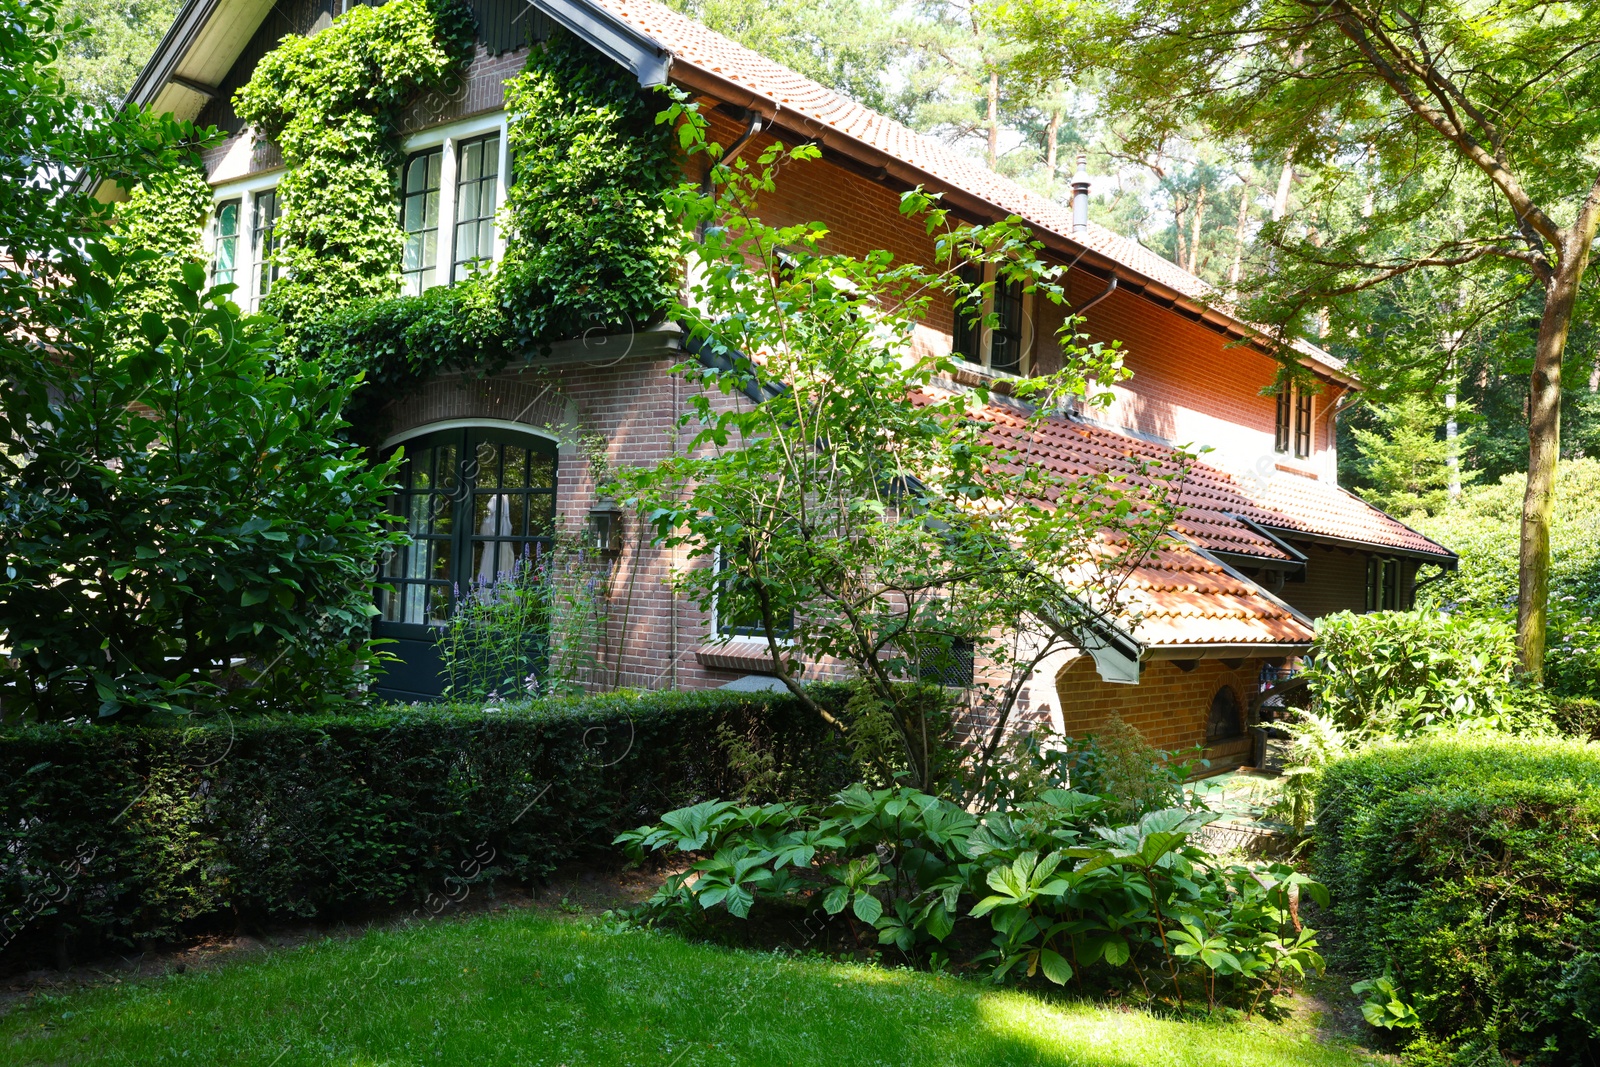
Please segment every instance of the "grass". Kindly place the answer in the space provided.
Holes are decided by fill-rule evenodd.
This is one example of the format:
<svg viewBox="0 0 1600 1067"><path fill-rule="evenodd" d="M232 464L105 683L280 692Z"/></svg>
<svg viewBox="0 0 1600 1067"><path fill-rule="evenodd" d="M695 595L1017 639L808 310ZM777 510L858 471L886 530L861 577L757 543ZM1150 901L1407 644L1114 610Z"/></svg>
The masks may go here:
<svg viewBox="0 0 1600 1067"><path fill-rule="evenodd" d="M39 995L0 1019L0 1061L10 1065L230 1064L245 1067L468 1065L479 1067L522 1065L705 1067L712 1065L1001 1065L1338 1067L1373 1062L1346 1045L1319 1043L1311 1020L1218 1022L1165 1020L1146 1013L983 987L975 983L925 974L730 951L647 932L606 932L595 926L515 912L377 931L349 940L327 939L213 967L56 996Z"/></svg>

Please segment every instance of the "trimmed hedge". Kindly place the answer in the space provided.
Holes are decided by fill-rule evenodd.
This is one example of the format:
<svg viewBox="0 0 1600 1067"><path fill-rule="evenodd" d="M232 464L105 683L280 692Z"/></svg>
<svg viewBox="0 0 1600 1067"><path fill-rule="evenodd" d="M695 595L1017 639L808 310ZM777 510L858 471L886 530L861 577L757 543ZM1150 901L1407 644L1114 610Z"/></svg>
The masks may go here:
<svg viewBox="0 0 1600 1067"><path fill-rule="evenodd" d="M1333 899L1334 959L1359 977L1375 977L1390 967L1430 1038L1460 1050L1496 1048L1527 1064L1588 1063L1600 1056L1600 747L1572 742L1502 737L1427 742L1382 748L1333 763L1323 774L1318 789L1315 864Z"/></svg>
<svg viewBox="0 0 1600 1067"><path fill-rule="evenodd" d="M0 956L9 966L175 937L209 928L289 918L336 918L403 903L434 903L474 882L502 876L532 882L586 850L607 846L613 833L710 796L821 798L849 782L848 760L826 724L788 695L714 692L536 702L514 710L391 707L353 716L269 718L188 728L37 727L0 733Z"/></svg>

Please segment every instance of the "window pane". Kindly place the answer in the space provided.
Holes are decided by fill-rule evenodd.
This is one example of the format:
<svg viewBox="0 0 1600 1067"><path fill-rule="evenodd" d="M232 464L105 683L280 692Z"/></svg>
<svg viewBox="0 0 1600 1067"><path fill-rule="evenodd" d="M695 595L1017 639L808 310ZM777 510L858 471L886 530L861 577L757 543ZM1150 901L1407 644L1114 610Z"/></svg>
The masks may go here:
<svg viewBox="0 0 1600 1067"><path fill-rule="evenodd" d="M439 176L442 152L441 148L417 154L407 161L404 174L404 190L401 207L401 225L407 235L402 268L402 290L409 295L418 295L437 282L437 238L440 189Z"/></svg>

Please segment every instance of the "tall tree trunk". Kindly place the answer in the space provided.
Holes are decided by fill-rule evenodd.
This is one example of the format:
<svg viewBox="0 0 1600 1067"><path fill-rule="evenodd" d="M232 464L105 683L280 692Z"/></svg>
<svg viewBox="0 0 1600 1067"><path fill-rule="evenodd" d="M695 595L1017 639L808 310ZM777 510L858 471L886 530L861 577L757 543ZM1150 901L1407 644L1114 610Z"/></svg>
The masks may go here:
<svg viewBox="0 0 1600 1067"><path fill-rule="evenodd" d="M1289 200L1294 174L1291 154L1286 155L1281 171L1275 198L1272 218L1275 222L1283 219L1288 213Z"/></svg>
<svg viewBox="0 0 1600 1067"><path fill-rule="evenodd" d="M1174 261L1179 267L1184 267L1187 260L1187 248L1184 221L1184 212L1182 201L1174 200Z"/></svg>
<svg viewBox="0 0 1600 1067"><path fill-rule="evenodd" d="M987 130L988 134L987 155L988 166L992 170L996 167L998 156L998 139L999 127L998 118L999 76L998 71L990 71L987 94Z"/></svg>
<svg viewBox="0 0 1600 1067"><path fill-rule="evenodd" d="M1059 109L1051 109L1046 134L1046 160L1047 172L1052 188L1057 177L1058 159L1058 143L1061 120L1061 113Z"/></svg>
<svg viewBox="0 0 1600 1067"><path fill-rule="evenodd" d="M1242 260L1245 243L1245 230L1247 226L1252 188L1250 178L1247 174L1241 187L1239 209L1236 222L1235 239L1235 251L1229 274L1230 297L1237 299L1237 288L1242 268Z"/></svg>
<svg viewBox="0 0 1600 1067"><path fill-rule="evenodd" d="M1205 199L1205 187L1202 181L1198 186L1197 201L1192 223L1192 232L1187 269L1192 274L1197 274Z"/></svg>
<svg viewBox="0 0 1600 1067"><path fill-rule="evenodd" d="M1560 445L1561 362L1595 227L1585 210L1576 224L1565 232L1548 289L1537 338L1529 401L1529 467L1522 516L1519 566L1518 641L1524 670L1535 682L1542 682L1548 614L1550 539L1555 483Z"/></svg>

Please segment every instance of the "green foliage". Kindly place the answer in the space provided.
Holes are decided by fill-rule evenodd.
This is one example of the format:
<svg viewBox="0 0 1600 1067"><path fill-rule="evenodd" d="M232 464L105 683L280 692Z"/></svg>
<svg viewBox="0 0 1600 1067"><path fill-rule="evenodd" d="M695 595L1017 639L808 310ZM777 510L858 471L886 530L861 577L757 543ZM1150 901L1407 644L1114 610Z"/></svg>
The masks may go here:
<svg viewBox="0 0 1600 1067"><path fill-rule="evenodd" d="M64 0L60 5L58 19L63 26L77 19L82 23L82 32L61 35L59 66L69 93L94 105L115 108L122 104L143 66L148 60L182 4L177 0Z"/></svg>
<svg viewBox="0 0 1600 1067"><path fill-rule="evenodd" d="M1413 393L1398 398L1394 403L1376 408L1377 429L1355 428L1352 432L1360 449L1363 480L1370 487L1363 494L1377 506L1402 518L1417 512L1437 514L1448 504L1452 473L1448 461L1453 457L1459 460L1465 441L1447 439L1438 433L1445 420L1445 411L1426 397ZM1460 482L1470 482L1472 472L1458 472L1456 476Z"/></svg>
<svg viewBox="0 0 1600 1067"><path fill-rule="evenodd" d="M1600 528L1600 459L1565 460L1559 465L1551 543L1550 643L1545 657L1546 683L1553 694L1600 697ZM1457 507L1417 523L1420 529L1461 555L1458 573L1424 589L1419 606L1494 618L1513 614L1518 588L1518 528L1522 511L1522 477L1510 474L1497 483L1468 488Z"/></svg>
<svg viewBox="0 0 1600 1067"><path fill-rule="evenodd" d="M661 318L676 290L677 244L663 195L681 177L672 155L669 131L654 123L660 102L642 91L628 70L596 54L589 46L563 31L530 52L526 70L506 85L509 145L515 161L505 214L507 251L499 282L515 348L530 352L540 341L644 326Z"/></svg>
<svg viewBox="0 0 1600 1067"><path fill-rule="evenodd" d="M1314 865L1335 899L1330 914L1339 961L1358 975L1390 974L1396 1000L1412 1007L1430 1039L1463 1051L1460 1063L1494 1048L1527 1065L1588 1062L1600 1048L1600 877L1600 753L1591 745L1525 738L1430 740L1379 748L1336 762L1324 772L1319 790Z"/></svg>
<svg viewBox="0 0 1600 1067"><path fill-rule="evenodd" d="M0 626L10 652L0 665L7 707L41 719L185 711L217 706L323 708L351 693L375 658L370 642L371 582L378 554L394 538L379 526L392 466L375 466L342 439L341 406L353 386L298 362L270 368L276 335L266 320L240 317L223 287L206 289L201 265L188 262L161 300L178 308L170 318L148 311L130 322L131 309L151 305L149 275L163 267L152 250L122 256L92 245L93 264L61 263L70 283L56 286L39 314L51 343L44 347L19 336L0 344L12 379L0 398L0 421L14 450L0 453Z"/></svg>
<svg viewBox="0 0 1600 1067"><path fill-rule="evenodd" d="M280 147L287 169L277 189L281 213L274 235L283 244L271 257L281 272L263 308L294 324L315 310L365 297L389 297L396 291L404 236L399 224L395 174L401 160L396 136L400 109L422 90L447 91L462 74L473 43L471 10L457 0L396 0L379 6L355 5L315 36L288 35L259 62L249 82L234 97L239 116Z"/></svg>
<svg viewBox="0 0 1600 1067"><path fill-rule="evenodd" d="M212 193L202 168L192 163L182 164L140 183L130 194L128 200L115 206L113 229L117 248L127 254L143 251L156 252L156 257L129 264L124 270L124 280L131 287L124 304L130 321L137 324L144 311L153 311L164 318L180 313L182 306L170 287L182 280L184 263L204 263L206 257L201 237L204 222L211 209Z"/></svg>
<svg viewBox="0 0 1600 1067"><path fill-rule="evenodd" d="M607 598L611 573L610 561L574 544L563 536L541 550L536 559L515 559L511 572L457 591L457 606L439 640L449 699L494 701L529 696L576 696L585 691L585 684L604 685L598 654L605 637Z"/></svg>
<svg viewBox="0 0 1600 1067"><path fill-rule="evenodd" d="M888 83L892 62L905 52L905 34L912 26L896 17L895 5L881 0L671 0L667 5L762 55L876 110L889 112Z"/></svg>
<svg viewBox="0 0 1600 1067"><path fill-rule="evenodd" d="M642 327L660 319L676 285L674 247L662 196L677 178L670 150L670 131L653 123L657 105L621 68L562 31L531 51L525 72L506 85L513 178L501 219L508 252L500 267L415 296L392 296L399 246L383 266L391 281L374 297L327 309L319 303L294 336L297 352L343 374L363 371L390 398L439 372L458 368L491 374L511 359L533 357L542 343L588 333Z"/></svg>
<svg viewBox="0 0 1600 1067"><path fill-rule="evenodd" d="M30 308L51 299L43 283L45 267L61 258L82 259L80 241L101 236L113 210L76 181L85 169L132 187L192 160L196 132L190 124L132 109L122 111L79 100L68 92L57 63L57 5L49 0L3 0L0 4L0 243L8 263L0 276L0 337L29 326Z"/></svg>
<svg viewBox="0 0 1600 1067"><path fill-rule="evenodd" d="M908 192L900 210L934 234L940 262L930 269L878 251L859 258L827 251L821 223L768 227L752 214L760 197L775 188L779 167L816 158L816 147L771 145L755 158L711 166L715 197L688 182L673 195L691 284L672 316L688 330L691 357L674 369L688 382L683 451L621 479L616 494L638 510L660 544L687 554L678 582L693 603L725 620L740 620L766 642L778 677L796 690L803 665L833 658L849 666L864 688L861 723L896 742L895 764L918 788L943 789L928 726L925 679L965 641L985 671L966 686L996 724L979 742L979 768L990 765L1017 697L1038 664L1096 613L1114 614L1124 569L1165 536L1186 461L1061 476L1014 458L1007 433L1026 434L1019 425L999 431L982 414L988 393L945 390L933 381L957 370L949 357L914 355L913 334L935 300L976 301L984 288L963 282L961 264L993 262L1001 282L1017 282L1040 299L1061 301L1060 271L1041 262L1039 245L1015 217L987 227L958 226L931 196ZM1116 346L1076 346L1069 326L1064 336L1065 366L1057 376L1013 381L1015 394L1033 399L1089 394L1088 378L1103 384L1126 377ZM696 108L679 100L663 116L689 154L722 158ZM722 401L739 395L762 398L756 405Z"/></svg>
<svg viewBox="0 0 1600 1067"><path fill-rule="evenodd" d="M0 913L15 959L68 934L90 951L224 922L348 916L373 906L422 901L431 889L463 884L459 864L475 855L482 867L469 881L505 876L528 882L609 839L619 827L707 795L740 790L746 782L720 758L719 730L732 729L762 745L777 770L766 796L827 796L845 777L843 755L813 714L787 696L661 693L480 707L391 708L350 715L224 720L190 728L44 726L0 733ZM25 907L31 893L51 881L72 887L65 899L36 916Z"/></svg>
<svg viewBox="0 0 1600 1067"><path fill-rule="evenodd" d="M1520 724L1527 701L1518 686L1518 663L1513 630L1503 621L1421 610L1410 612L1339 613L1318 619L1316 645L1304 672L1318 711L1340 729L1363 738L1404 737L1440 729L1472 726L1510 728Z"/></svg>
<svg viewBox="0 0 1600 1067"><path fill-rule="evenodd" d="M1133 980L1148 998L1152 978L1182 1005L1185 986L1201 992L1214 1008L1220 999L1254 1009L1263 995L1270 997L1286 973L1322 969L1313 931L1290 928L1290 893L1302 891L1326 904L1322 887L1285 867L1223 866L1188 840L1210 817L1178 809L1158 810L1123 826L1100 797L1057 789L1012 809L974 814L955 804L908 788L869 790L858 783L837 794L822 810L797 803L750 806L711 800L670 813L615 839L637 858L660 852L684 853L694 860L687 870L672 875L637 915L645 920L702 923L716 910L744 920L757 904L841 917L859 942L863 930L913 962L938 953L997 982L1042 978L1054 984L1112 983L1131 993Z"/></svg>

